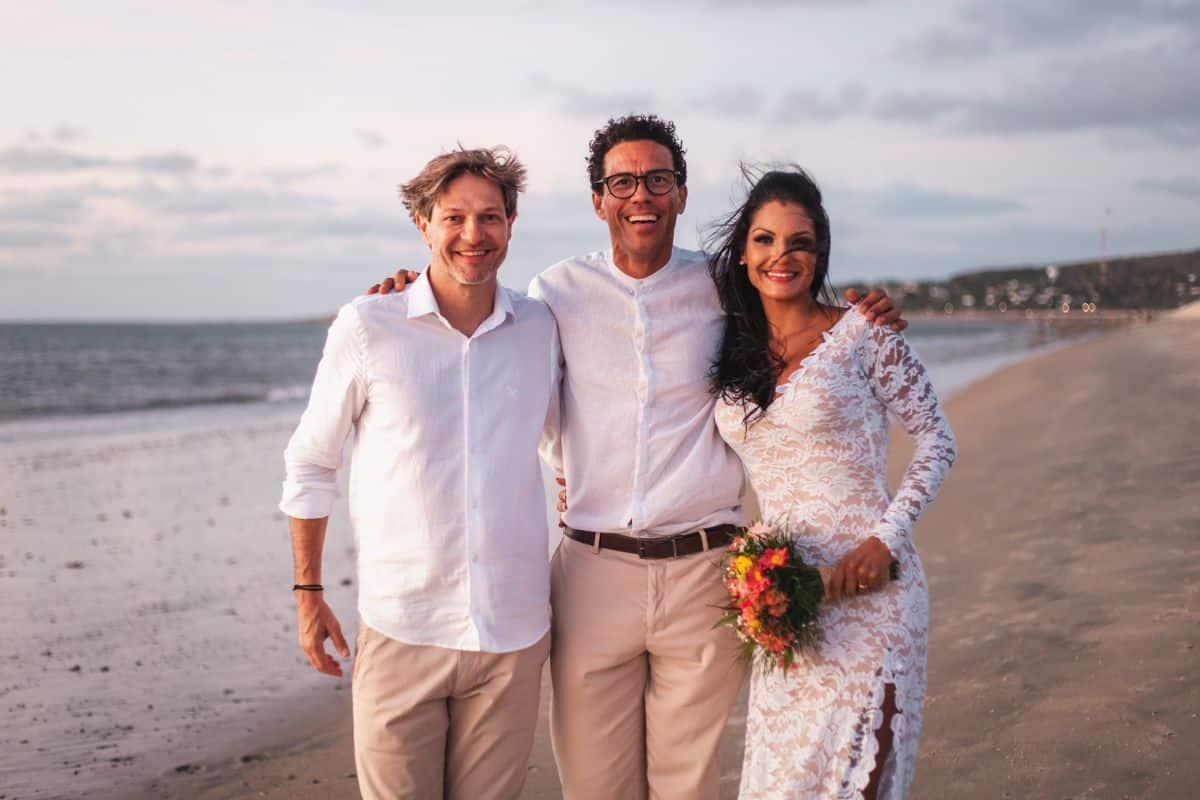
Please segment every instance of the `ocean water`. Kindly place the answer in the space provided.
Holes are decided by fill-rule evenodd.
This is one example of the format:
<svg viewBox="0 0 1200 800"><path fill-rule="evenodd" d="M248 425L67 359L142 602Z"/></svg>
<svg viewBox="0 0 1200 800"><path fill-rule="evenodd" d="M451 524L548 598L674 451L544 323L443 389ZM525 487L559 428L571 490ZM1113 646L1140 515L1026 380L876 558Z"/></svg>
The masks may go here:
<svg viewBox="0 0 1200 800"><path fill-rule="evenodd" d="M179 422L183 420L261 415L276 410L291 413L306 400L327 327L324 321L280 323L182 324L0 324L0 441L24 433L44 435ZM913 320L906 336L925 362L941 394L948 395L989 372L1055 342L1054 332L1027 320L1009 321Z"/></svg>
<svg viewBox="0 0 1200 800"><path fill-rule="evenodd" d="M50 416L97 414L218 404L265 403L305 399L326 331L325 323L298 322L278 324L0 324L0 421Z"/></svg>

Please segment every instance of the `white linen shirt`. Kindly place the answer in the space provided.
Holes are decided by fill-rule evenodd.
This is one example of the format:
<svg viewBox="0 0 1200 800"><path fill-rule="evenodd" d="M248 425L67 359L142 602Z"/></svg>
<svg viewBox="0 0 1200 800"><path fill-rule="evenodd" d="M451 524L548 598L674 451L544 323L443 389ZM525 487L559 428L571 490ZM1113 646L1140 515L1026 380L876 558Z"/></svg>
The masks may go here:
<svg viewBox="0 0 1200 800"><path fill-rule="evenodd" d="M725 318L703 253L675 248L668 263L645 279L632 278L615 267L610 250L566 260L547 269L530 284L529 295L546 301L557 322L565 366L562 390L561 458L547 445L542 454L567 482L568 505L563 521L575 529L614 532L643 537L658 537L726 523L741 524L742 465L720 436L714 422L715 399L710 392L708 374L720 344Z"/></svg>
<svg viewBox="0 0 1200 800"><path fill-rule="evenodd" d="M469 338L451 327L440 313L426 274L404 293L359 298L342 308L330 328L307 408L285 451L287 475L279 508L289 516L308 519L327 517L336 498L336 475L348 434L355 430L349 486L349 512L358 548L359 612L364 623L399 642L471 651L510 652L536 643L549 629L548 533L538 447L545 430L557 428L560 353L553 318L543 304L498 286L493 311Z"/></svg>

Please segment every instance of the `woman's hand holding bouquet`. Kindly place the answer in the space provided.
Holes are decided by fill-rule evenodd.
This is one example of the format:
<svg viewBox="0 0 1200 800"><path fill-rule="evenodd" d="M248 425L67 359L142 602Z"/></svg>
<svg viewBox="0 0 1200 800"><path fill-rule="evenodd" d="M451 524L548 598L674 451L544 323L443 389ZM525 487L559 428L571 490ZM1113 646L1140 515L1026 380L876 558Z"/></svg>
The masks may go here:
<svg viewBox="0 0 1200 800"><path fill-rule="evenodd" d="M732 625L743 643L743 656L748 661L758 661L766 670L777 666L787 672L799 652L816 647L819 643L818 608L822 601L834 601L881 588L888 579L896 580L898 566L887 547L874 536L866 540L840 561L836 567L807 565L798 555L792 539L759 521L736 537L723 558L722 568L730 600L717 624Z"/></svg>

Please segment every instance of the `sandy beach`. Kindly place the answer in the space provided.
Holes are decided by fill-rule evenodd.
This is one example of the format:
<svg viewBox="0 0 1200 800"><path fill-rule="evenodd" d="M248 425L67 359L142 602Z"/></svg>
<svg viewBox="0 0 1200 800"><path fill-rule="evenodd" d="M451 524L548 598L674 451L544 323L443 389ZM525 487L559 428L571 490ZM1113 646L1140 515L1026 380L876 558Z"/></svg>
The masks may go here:
<svg viewBox="0 0 1200 800"><path fill-rule="evenodd" d="M1200 679L1194 669L1200 646L1200 567L1193 557L1200 520L1200 423L1195 404L1200 391L1200 323L1168 320L1082 343L1017 364L973 386L947 404L962 454L945 487L918 527L918 541L931 581L933 627L926 722L913 795L917 798L1183 798L1192 796L1200 771L1193 754L1200 737ZM345 720L319 746L284 748L275 758L232 771L222 783L206 786L202 798L327 797L336 785L352 797L353 759ZM525 796L533 800L558 796L544 712ZM738 706L728 728L723 753L722 798L736 797L744 706ZM907 448L895 447L893 473L902 469Z"/></svg>
<svg viewBox="0 0 1200 800"><path fill-rule="evenodd" d="M1171 319L1115 332L1037 356L977 382L946 404L961 447L959 463L916 531L931 583L933 624L927 713L913 797L1054 798L1188 797L1200 774L1192 754L1200 737L1200 684L1193 669L1200 646L1200 569L1191 558L1200 526L1200 417L1194 409L1200 386L1200 321ZM3 596L29 606L28 619L2 636L6 652L0 690L9 723L0 735L0 797L333 798L356 796L347 685L306 670L292 634L286 530L262 498L276 494L279 453L291 423L258 420L244 429L111 437L56 447L53 442L4 448ZM547 734L548 684L525 796L537 800L560 795ZM353 618L352 566L345 536L327 548L334 604L344 622ZM736 797L744 706L737 707L722 752L722 797ZM227 583L197 582L189 565L234 557L240 562ZM79 595L71 584L90 570L103 570L108 593ZM113 605L101 617L120 631L97 646L95 603ZM72 525L99 531L83 551L63 543ZM266 616L276 632L268 642L251 636ZM902 468L907 449L900 444L893 454L893 473ZM137 600L166 593L166 605Z"/></svg>

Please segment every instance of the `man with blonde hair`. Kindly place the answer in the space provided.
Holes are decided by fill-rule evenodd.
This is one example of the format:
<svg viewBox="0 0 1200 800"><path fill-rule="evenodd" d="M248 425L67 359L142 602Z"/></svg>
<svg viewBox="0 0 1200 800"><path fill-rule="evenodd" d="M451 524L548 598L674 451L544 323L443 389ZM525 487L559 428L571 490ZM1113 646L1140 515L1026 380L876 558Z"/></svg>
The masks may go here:
<svg viewBox="0 0 1200 800"><path fill-rule="evenodd" d="M430 268L403 294L359 298L343 307L331 326L307 408L285 451L287 473L280 508L291 518L299 640L314 669L338 677L342 668L323 646L328 637L343 658L350 654L338 622L321 593L321 552L345 441L354 430L349 512L358 546L359 622L353 680L354 736L359 786L365 798L515 798L523 786L536 723L541 672L549 650L549 585L543 488L537 450L545 429L557 430L559 355L555 323L545 305L499 286L495 275L505 257L526 172L517 158L503 148L458 150L434 158L400 193L431 254Z"/></svg>

